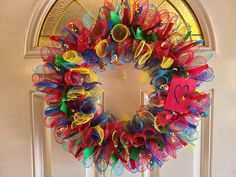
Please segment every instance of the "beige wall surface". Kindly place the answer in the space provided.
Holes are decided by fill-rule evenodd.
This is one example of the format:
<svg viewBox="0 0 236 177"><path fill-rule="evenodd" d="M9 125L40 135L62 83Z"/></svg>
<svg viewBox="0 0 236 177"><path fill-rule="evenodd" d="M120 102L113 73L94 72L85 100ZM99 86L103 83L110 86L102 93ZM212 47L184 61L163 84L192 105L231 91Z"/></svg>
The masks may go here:
<svg viewBox="0 0 236 177"><path fill-rule="evenodd" d="M217 36L217 43L219 51L219 58L213 62L215 67L215 71L216 77L212 85L215 90L214 105L214 116L213 139L212 169L212 177L234 177L236 173L236 161L235 163L236 155L235 149L236 143L236 75L236 53L235 55L236 47L235 43L236 39L235 33L236 25L236 10L235 12L236 0L227 0L223 1L219 0L204 0L204 3L208 9L215 27L215 31Z"/></svg>
<svg viewBox="0 0 236 177"><path fill-rule="evenodd" d="M31 139L30 96L29 91L33 89L32 86L31 79L32 67L39 63L39 60L23 60L23 49L25 33L29 20L35 1L33 0L1 0L0 3L0 48L1 59L0 70L0 98L1 96L0 106L0 177L31 177Z"/></svg>
<svg viewBox="0 0 236 177"><path fill-rule="evenodd" d="M33 88L31 80L32 69L42 61L35 59L23 59L23 50L25 34L35 0L1 0L0 3L0 55L1 59L0 70L0 159L0 177L32 177L31 137L31 125L30 92ZM218 53L219 57L213 63L216 73L216 78L211 85L215 89L214 98L213 156L212 163L212 177L234 177L236 173L236 155L235 151L236 143L236 78L236 49L235 45L236 37L235 33L236 25L236 13L235 9L236 5L236 0L194 0L201 1L208 10L214 26L217 38Z"/></svg>

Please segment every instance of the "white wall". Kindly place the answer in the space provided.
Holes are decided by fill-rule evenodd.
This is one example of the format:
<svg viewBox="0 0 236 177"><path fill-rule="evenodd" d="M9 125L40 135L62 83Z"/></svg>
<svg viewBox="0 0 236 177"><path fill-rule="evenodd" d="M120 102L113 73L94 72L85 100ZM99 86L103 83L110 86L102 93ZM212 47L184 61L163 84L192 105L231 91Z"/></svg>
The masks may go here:
<svg viewBox="0 0 236 177"><path fill-rule="evenodd" d="M0 0L0 20L1 24L0 29L0 52L1 56L0 73L0 143L0 177L31 177L31 155L30 98L29 91L33 89L31 81L32 68L38 64L41 60L27 60L23 59L23 47L26 28L31 14L31 10L35 2L34 0ZM214 62L216 73L216 79L212 84L215 89L214 116L213 152L212 177L234 177L236 173L236 165L235 161L236 157L235 149L236 143L236 88L236 55L235 53L236 49L235 44L236 38L235 34L236 24L236 13L235 9L236 5L236 0L201 0L208 8L215 27L219 49L219 58Z"/></svg>
<svg viewBox="0 0 236 177"><path fill-rule="evenodd" d="M213 146L213 156L212 177L234 177L236 173L236 161L235 163L236 155L235 149L236 143L236 75L236 47L235 43L236 39L235 33L236 25L236 10L235 12L236 0L204 0L204 3L209 10L214 23L216 34L217 32L217 41L219 49L219 58L214 62L215 66L216 78L213 84L215 91L214 113Z"/></svg>
<svg viewBox="0 0 236 177"><path fill-rule="evenodd" d="M26 28L29 18L31 14L31 10L34 4L34 0L1 0L0 3L0 58L0 99L1 97L0 106L0 177L31 177L31 148L30 113L30 96L29 91L33 89L31 79L32 69L40 60L23 60L23 47Z"/></svg>

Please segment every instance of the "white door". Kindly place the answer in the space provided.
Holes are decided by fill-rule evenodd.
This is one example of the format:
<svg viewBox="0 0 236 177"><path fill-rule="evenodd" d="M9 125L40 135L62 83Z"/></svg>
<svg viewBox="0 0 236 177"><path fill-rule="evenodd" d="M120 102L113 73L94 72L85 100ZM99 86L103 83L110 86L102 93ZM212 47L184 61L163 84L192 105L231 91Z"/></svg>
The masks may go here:
<svg viewBox="0 0 236 177"><path fill-rule="evenodd" d="M99 74L99 79L103 84L105 91L103 100L105 109L122 118L123 114L133 115L139 106L144 103L147 95L150 90L148 86L140 83L140 72L134 69L133 65L130 64L126 66L117 66L114 70ZM195 151L183 149L179 151L177 159L170 159L161 169L157 169L152 172L147 171L141 174L132 174L129 172L125 171L123 177L130 176L139 177L137 176L156 177L158 173L162 177L166 177L170 176L177 177L199 177L203 174L208 173L210 165L210 138L210 133L211 121L205 120L202 127L203 133L203 137L208 137L203 139L199 139L198 145ZM78 174L89 177L98 175L93 168L85 170L82 163L73 158L73 156L66 152L52 139L50 132L46 131L43 141L45 145L41 148L45 156L42 160L47 164L42 166L43 173L50 176L44 176L47 177L64 177L65 175L73 177L78 175ZM78 1L81 3L86 5L93 11L97 11L100 3L92 4L92 1ZM110 176L109 169L105 174L99 176ZM204 148L201 142L205 143ZM39 158L39 162L35 162L40 164L40 156ZM202 162L203 158L204 155L204 163ZM49 155L52 158L48 158ZM204 177L209 177L205 175Z"/></svg>
<svg viewBox="0 0 236 177"><path fill-rule="evenodd" d="M26 60L23 56L23 50L26 27L30 19L31 13L36 1L29 0L15 1L2 0L0 8L0 19L1 23L0 34L1 39L0 50L1 55L0 78L1 82L0 87L1 94L0 109L0 132L1 136L0 155L0 177L7 177L91 177L96 175L93 170L85 170L80 162L74 160L72 156L62 150L54 140L47 139L47 143L42 144L44 140L42 135L49 137L50 132L46 131L43 135L44 129L40 123L42 116L43 103L40 96L34 95L33 103L34 109L31 109L31 92L33 88L31 80L32 68L42 62L33 58ZM236 1L232 0L223 1L219 0L187 0L190 2L202 2L210 14L214 25L217 38L217 43L219 47L219 58L213 62L216 73L216 78L212 84L206 90L214 88L214 100L213 105L214 115L212 153L212 163L209 167L213 177L234 177L236 172L235 163L236 156L235 149L236 143L235 139L236 129L235 109L236 91L235 87L236 79L235 41L236 41L235 31L236 25L235 21L236 15L235 11ZM200 170L207 161L199 158L199 152L193 153L190 151L185 150L178 153L178 160L171 159L159 172L159 176L178 177L198 175L199 171L195 172L199 167L199 160L201 163ZM121 83L130 80L129 73L124 72L121 68L121 71L117 70L117 75L114 79ZM137 104L132 106L134 111L138 106L141 99L139 91L134 94ZM45 156L42 155L43 149L48 149ZM127 74L126 80L120 79ZM108 98L105 97L105 102L109 103ZM131 176L125 172L125 177ZM156 173L150 177L157 177ZM31 111L35 116L31 117ZM121 106L120 110L126 109ZM105 75L100 77L105 79ZM127 99L123 97L121 101ZM122 92L119 89L117 93ZM134 85L131 89L134 90ZM200 177L207 177L203 175ZM104 80L105 88L106 84ZM141 176L137 174L135 176Z"/></svg>
<svg viewBox="0 0 236 177"><path fill-rule="evenodd" d="M111 177L110 168L103 174L99 174L93 167L86 169L83 166L82 162L80 162L62 148L63 147L56 143L53 137L53 132L43 127L43 116L42 111L44 103L43 96L39 97L37 93L33 93L33 106L35 114L34 120L34 140L36 148L34 153L35 157L35 172L43 161L42 172L46 177L77 177L79 174L87 177ZM151 90L148 84L144 84L140 82L141 75L141 71L134 69L134 65L132 63L124 66L118 66L112 70L107 71L98 75L100 83L103 83L104 92L103 103L105 107L105 110L109 111L118 117L122 117L123 114L127 114L131 117L134 114L141 104L145 104L147 100L147 93ZM131 176L136 177L156 177L159 175L162 177L200 177L201 170L207 169L209 164L205 163L204 169L200 169L201 163L201 156L205 157L206 163L209 160L205 156L209 156L211 152L205 152L209 147L209 140L204 141L205 147L201 146L200 139L196 142L197 148L193 151L190 149L181 149L178 153L178 158L174 159L170 158L168 162L160 169L156 169L150 173L149 169L142 173L136 173L134 174L125 170L122 176L127 177ZM204 125L204 136L209 137L208 125ZM211 119L203 121L203 124L208 124ZM44 143L42 147L38 147L40 143ZM43 158L41 157L40 153L43 153ZM202 154L200 150L202 147Z"/></svg>

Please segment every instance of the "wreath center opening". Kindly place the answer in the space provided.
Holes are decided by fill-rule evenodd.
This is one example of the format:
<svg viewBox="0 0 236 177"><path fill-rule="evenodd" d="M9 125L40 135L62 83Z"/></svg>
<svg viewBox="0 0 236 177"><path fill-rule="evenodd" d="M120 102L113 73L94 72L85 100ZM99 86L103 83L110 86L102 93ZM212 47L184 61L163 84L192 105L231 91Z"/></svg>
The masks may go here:
<svg viewBox="0 0 236 177"><path fill-rule="evenodd" d="M151 88L149 84L145 84L143 80L142 72L134 68L134 63L124 65L120 66L116 66L116 68L111 70L107 70L106 72L99 73L98 77L98 81L102 83L101 87L105 90L101 101L103 102L106 111L108 111L115 115L120 117L128 114L131 119L131 115L135 114L136 111L142 103L143 99L143 94L141 93L146 93L150 92Z"/></svg>

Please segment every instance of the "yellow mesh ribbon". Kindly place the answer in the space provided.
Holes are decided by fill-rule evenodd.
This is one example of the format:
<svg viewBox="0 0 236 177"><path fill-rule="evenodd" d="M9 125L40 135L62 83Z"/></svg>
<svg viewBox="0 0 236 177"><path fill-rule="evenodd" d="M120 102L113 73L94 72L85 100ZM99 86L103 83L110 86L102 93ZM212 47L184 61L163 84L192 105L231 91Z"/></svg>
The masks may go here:
<svg viewBox="0 0 236 177"><path fill-rule="evenodd" d="M118 42L122 42L128 38L130 34L129 28L125 25L121 24L116 24L118 25L115 25L111 31L111 35L114 40L114 41Z"/></svg>
<svg viewBox="0 0 236 177"><path fill-rule="evenodd" d="M85 114L78 112L76 113L75 113L73 117L74 119L73 124L77 125L81 125L86 123L90 121L94 116L94 113L90 114Z"/></svg>
<svg viewBox="0 0 236 177"><path fill-rule="evenodd" d="M104 130L99 126L97 126L93 128L97 131L97 132L99 135L100 139L98 143L100 145L101 145L104 139Z"/></svg>
<svg viewBox="0 0 236 177"><path fill-rule="evenodd" d="M138 65L141 65L145 63L151 56L153 51L152 46L151 44L147 44L144 40L142 40L137 47L134 54L134 58L139 58L138 63ZM145 47L147 48L147 49L145 53L141 55L141 54Z"/></svg>
<svg viewBox="0 0 236 177"><path fill-rule="evenodd" d="M64 60L68 62L75 63L83 62L83 58L79 56L77 52L73 50L68 50L70 51L65 52L63 55Z"/></svg>
<svg viewBox="0 0 236 177"><path fill-rule="evenodd" d="M174 62L174 60L172 58L164 57L160 66L162 67L160 68L166 69L171 67Z"/></svg>
<svg viewBox="0 0 236 177"><path fill-rule="evenodd" d="M95 50L98 57L100 58L104 58L105 57L107 53L106 49L108 48L109 44L108 40L107 39L103 39L105 40L101 40L95 47Z"/></svg>

